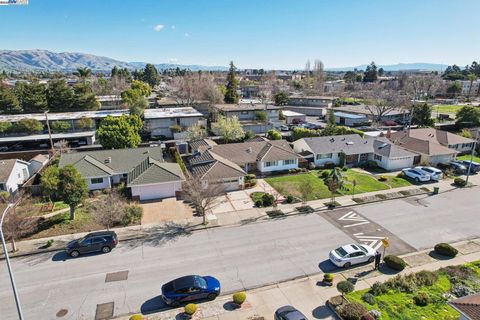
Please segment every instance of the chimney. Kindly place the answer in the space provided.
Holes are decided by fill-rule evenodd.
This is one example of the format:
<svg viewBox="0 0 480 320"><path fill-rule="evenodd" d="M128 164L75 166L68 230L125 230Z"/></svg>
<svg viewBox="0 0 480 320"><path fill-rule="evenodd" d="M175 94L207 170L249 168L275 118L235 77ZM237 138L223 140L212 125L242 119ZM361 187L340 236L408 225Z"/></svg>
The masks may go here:
<svg viewBox="0 0 480 320"><path fill-rule="evenodd" d="M391 137L391 130L390 127L387 131L386 136L386 138L390 139Z"/></svg>
<svg viewBox="0 0 480 320"><path fill-rule="evenodd" d="M112 161L111 157L107 157L109 158L105 159L104 163L111 163L111 159Z"/></svg>

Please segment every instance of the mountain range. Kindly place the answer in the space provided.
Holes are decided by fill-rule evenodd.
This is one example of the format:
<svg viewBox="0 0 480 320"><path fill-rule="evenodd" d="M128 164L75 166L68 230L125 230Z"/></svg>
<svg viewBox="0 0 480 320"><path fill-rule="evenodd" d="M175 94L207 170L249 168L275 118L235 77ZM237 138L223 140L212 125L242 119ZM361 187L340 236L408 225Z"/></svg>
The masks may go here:
<svg viewBox="0 0 480 320"><path fill-rule="evenodd" d="M110 72L113 67L126 68L131 70L143 68L148 63L144 62L126 62L117 60L107 57L98 56L90 54L66 52L58 53L45 50L0 50L0 70L15 71L34 71L38 72L45 71L62 71L66 72L73 71L81 67L87 67L96 72ZM163 70L173 68L189 69L193 71L203 70L206 71L223 71L228 69L227 67L219 66L185 65L164 63L160 64L154 64L158 70Z"/></svg>

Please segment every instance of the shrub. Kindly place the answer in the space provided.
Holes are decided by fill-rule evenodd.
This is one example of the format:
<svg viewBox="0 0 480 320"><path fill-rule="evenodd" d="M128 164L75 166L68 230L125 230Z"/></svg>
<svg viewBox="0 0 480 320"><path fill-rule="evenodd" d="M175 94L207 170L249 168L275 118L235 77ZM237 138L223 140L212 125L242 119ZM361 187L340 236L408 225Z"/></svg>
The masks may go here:
<svg viewBox="0 0 480 320"><path fill-rule="evenodd" d="M122 224L125 225L136 224L140 223L141 220L143 215L143 209L141 206L137 205L133 204L135 205L131 205L126 208L126 213L122 220Z"/></svg>
<svg viewBox="0 0 480 320"><path fill-rule="evenodd" d="M130 315L129 320L142 320L144 319L142 315L138 314L136 314L131 316Z"/></svg>
<svg viewBox="0 0 480 320"><path fill-rule="evenodd" d="M48 248L52 246L54 242L54 240L53 239L49 239L46 244L45 247Z"/></svg>
<svg viewBox="0 0 480 320"><path fill-rule="evenodd" d="M238 305L240 305L244 303L246 299L246 293L244 292L237 292L233 294L233 302Z"/></svg>
<svg viewBox="0 0 480 320"><path fill-rule="evenodd" d="M379 181L387 181L388 179L388 177L384 175L383 175L379 177L378 180Z"/></svg>
<svg viewBox="0 0 480 320"><path fill-rule="evenodd" d="M454 185L460 187L465 187L466 185L466 181L464 179L460 178L459 179L458 177L454 179Z"/></svg>
<svg viewBox="0 0 480 320"><path fill-rule="evenodd" d="M334 278L334 275L330 273L325 273L327 274L324 274L323 280L326 282L332 282Z"/></svg>
<svg viewBox="0 0 480 320"><path fill-rule="evenodd" d="M456 283L458 284L454 284L451 290L451 293L457 297L459 298L462 297L474 294L476 293L474 290L467 286L461 283Z"/></svg>
<svg viewBox="0 0 480 320"><path fill-rule="evenodd" d="M467 280L471 280L476 278L476 274L475 271L468 267L461 265L457 266L448 266L440 269L439 272L444 273L448 276L452 283L455 283L459 281L457 279Z"/></svg>
<svg viewBox="0 0 480 320"><path fill-rule="evenodd" d="M345 172L346 171L348 171L348 167L345 166L340 169Z"/></svg>
<svg viewBox="0 0 480 320"><path fill-rule="evenodd" d="M406 176L404 172L401 172L397 174L397 177L400 178L406 178Z"/></svg>
<svg viewBox="0 0 480 320"><path fill-rule="evenodd" d="M350 293L354 291L354 286L351 282L347 281L340 281L337 285L337 289L342 295Z"/></svg>
<svg viewBox="0 0 480 320"><path fill-rule="evenodd" d="M387 285L383 283L376 281L378 282L373 283L371 287L369 292L376 296L381 295L387 293L389 289Z"/></svg>
<svg viewBox="0 0 480 320"><path fill-rule="evenodd" d="M375 296L373 294L369 293L366 293L362 296L362 300L367 303L371 305L374 305L376 302Z"/></svg>
<svg viewBox="0 0 480 320"><path fill-rule="evenodd" d="M322 171L320 175L320 177L324 180L329 178L330 174L329 172L325 170L326 171Z"/></svg>
<svg viewBox="0 0 480 320"><path fill-rule="evenodd" d="M256 179L256 178L255 174L247 174L245 177L245 181L249 182L254 179Z"/></svg>
<svg viewBox="0 0 480 320"><path fill-rule="evenodd" d="M374 169L378 167L378 165L375 161L371 160L368 160L366 164L366 167L372 169Z"/></svg>
<svg viewBox="0 0 480 320"><path fill-rule="evenodd" d="M262 199L256 199L254 203L256 207L260 207L259 208L263 206L263 202Z"/></svg>
<svg viewBox="0 0 480 320"><path fill-rule="evenodd" d="M420 287L423 286L431 286L437 282L438 278L438 277L437 273L425 270L424 270L415 274L415 279L416 285Z"/></svg>
<svg viewBox="0 0 480 320"><path fill-rule="evenodd" d="M335 166L336 165L332 162L327 162L323 164L323 168L326 169L333 169Z"/></svg>
<svg viewBox="0 0 480 320"><path fill-rule="evenodd" d="M400 271L404 269L406 266L406 264L404 260L399 257L391 255L387 255L384 259L385 264L390 268L394 270Z"/></svg>
<svg viewBox="0 0 480 320"><path fill-rule="evenodd" d="M7 203L9 198L10 198L10 193L6 191L1 191L0 194L0 203Z"/></svg>
<svg viewBox="0 0 480 320"><path fill-rule="evenodd" d="M286 199L286 202L289 203L293 203L294 199L294 198L292 195L288 195Z"/></svg>
<svg viewBox="0 0 480 320"><path fill-rule="evenodd" d="M316 167L314 162L309 162L308 167L310 170L314 170L315 168Z"/></svg>
<svg viewBox="0 0 480 320"><path fill-rule="evenodd" d="M257 179L252 179L248 182L252 188L254 186L257 184Z"/></svg>
<svg viewBox="0 0 480 320"><path fill-rule="evenodd" d="M446 243L440 243L436 245L435 244L434 250L436 253L445 256L450 257L454 257L458 254L458 250Z"/></svg>
<svg viewBox="0 0 480 320"><path fill-rule="evenodd" d="M368 311L364 305L360 303L354 302L350 303L346 303L339 307L338 312L343 319L348 320L361 320L364 315L368 313Z"/></svg>
<svg viewBox="0 0 480 320"><path fill-rule="evenodd" d="M375 320L376 319L380 319L381 317L381 312L375 309L373 309L369 311L369 314L373 316Z"/></svg>
<svg viewBox="0 0 480 320"><path fill-rule="evenodd" d="M431 300L428 294L424 292L419 292L413 298L414 303L418 306L427 306L431 301Z"/></svg>
<svg viewBox="0 0 480 320"><path fill-rule="evenodd" d="M263 205L263 206L268 207L268 206L272 206L275 199L273 196L273 195L265 193L262 197Z"/></svg>
<svg viewBox="0 0 480 320"><path fill-rule="evenodd" d="M398 292L412 293L416 291L417 290L417 286L415 282L415 276L411 274L406 276L399 275L393 278L388 280L385 284L386 284L388 288Z"/></svg>
<svg viewBox="0 0 480 320"><path fill-rule="evenodd" d="M184 312L187 314L191 316L191 315L195 314L195 313L197 310L197 305L192 303L187 304L184 308Z"/></svg>
<svg viewBox="0 0 480 320"><path fill-rule="evenodd" d="M366 314L361 317L361 320L375 320L375 318L369 313Z"/></svg>

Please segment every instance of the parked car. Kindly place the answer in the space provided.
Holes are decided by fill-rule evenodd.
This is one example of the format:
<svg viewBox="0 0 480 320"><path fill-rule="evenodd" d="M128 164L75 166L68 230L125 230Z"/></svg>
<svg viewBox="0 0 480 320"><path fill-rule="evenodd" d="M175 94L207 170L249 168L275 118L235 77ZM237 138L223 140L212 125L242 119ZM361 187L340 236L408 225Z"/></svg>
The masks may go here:
<svg viewBox="0 0 480 320"><path fill-rule="evenodd" d="M8 151L8 147L4 146L1 146L0 148L0 152L4 152Z"/></svg>
<svg viewBox="0 0 480 320"><path fill-rule="evenodd" d="M449 168L450 168L457 174L465 174L467 171L467 167L461 162L457 160L453 160L448 163Z"/></svg>
<svg viewBox="0 0 480 320"><path fill-rule="evenodd" d="M459 160L459 162L465 166L468 171L469 166L471 168L470 171L471 171L470 174L479 172L480 170L480 163L468 160Z"/></svg>
<svg viewBox="0 0 480 320"><path fill-rule="evenodd" d="M384 123L385 126L394 126L398 125L397 122L396 122L392 120L385 120Z"/></svg>
<svg viewBox="0 0 480 320"><path fill-rule="evenodd" d="M403 169L402 171L407 177L412 179L416 181L417 182L425 182L430 180L430 175L418 169L414 168L405 168L407 169Z"/></svg>
<svg viewBox="0 0 480 320"><path fill-rule="evenodd" d="M292 122L292 124L301 124L305 123L305 121L301 119L293 119Z"/></svg>
<svg viewBox="0 0 480 320"><path fill-rule="evenodd" d="M206 299L213 300L220 294L221 288L219 280L211 276L190 275L175 279L163 285L161 289L162 293L162 298L168 306L177 306L181 303L195 300Z"/></svg>
<svg viewBox="0 0 480 320"><path fill-rule="evenodd" d="M289 131L289 127L286 125L281 125L280 128L281 131Z"/></svg>
<svg viewBox="0 0 480 320"><path fill-rule="evenodd" d="M307 320L306 316L304 315L294 307L288 305L286 306L281 307L275 311L274 318L276 320Z"/></svg>
<svg viewBox="0 0 480 320"><path fill-rule="evenodd" d="M415 169L419 170L424 173L428 174L430 176L430 180L437 181L441 180L443 177L443 172L439 169L432 167L423 167L419 166L421 167L416 167Z"/></svg>
<svg viewBox="0 0 480 320"><path fill-rule="evenodd" d="M89 253L94 252L100 252L107 253L111 251L118 243L118 237L114 231L104 231L100 232L94 232L88 234L82 238L69 242L66 247L66 252L72 257L77 257L81 254Z"/></svg>
<svg viewBox="0 0 480 320"><path fill-rule="evenodd" d="M358 264L368 262L370 263L374 261L376 251L371 247L366 245L360 244L348 244L331 251L329 255L330 261L335 265L339 267L343 267L347 268L355 264Z"/></svg>

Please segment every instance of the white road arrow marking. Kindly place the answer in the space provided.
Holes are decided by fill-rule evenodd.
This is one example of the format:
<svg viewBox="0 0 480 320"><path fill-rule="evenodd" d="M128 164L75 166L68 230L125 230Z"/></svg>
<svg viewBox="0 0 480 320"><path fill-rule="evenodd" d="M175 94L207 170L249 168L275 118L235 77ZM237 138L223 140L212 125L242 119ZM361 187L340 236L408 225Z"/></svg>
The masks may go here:
<svg viewBox="0 0 480 320"><path fill-rule="evenodd" d="M373 236L365 235L362 233L357 233L353 235L361 242L371 247L375 250L376 250L381 247L382 243L381 240L385 237L383 236Z"/></svg>
<svg viewBox="0 0 480 320"><path fill-rule="evenodd" d="M358 221L358 223L356 223L348 225L342 226L345 228L354 227L352 226L357 226L370 223L369 221L360 216L356 213L352 211L350 211L338 219L338 221Z"/></svg>

